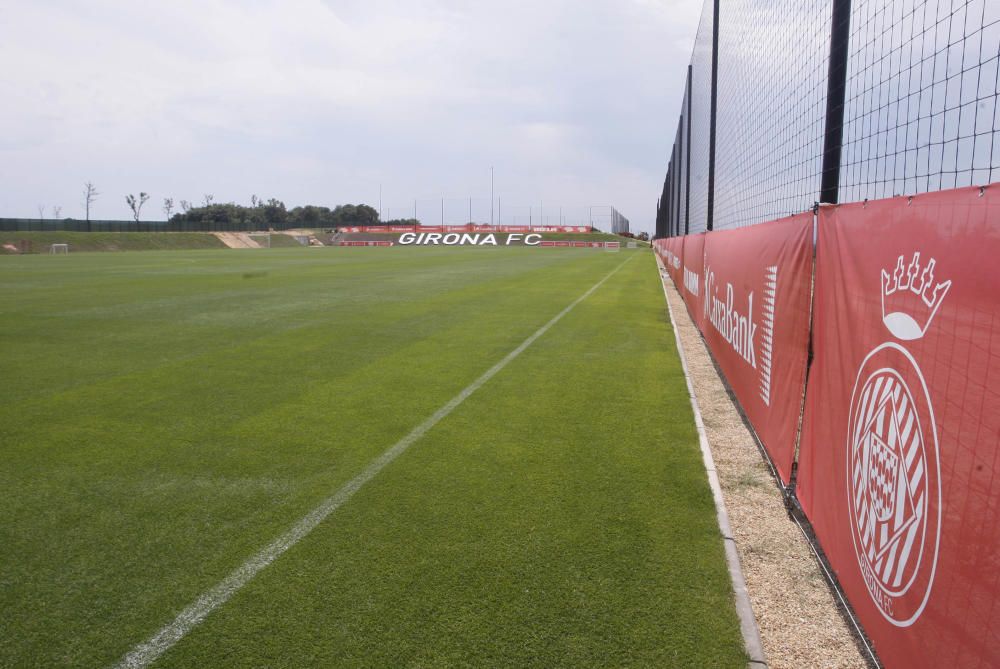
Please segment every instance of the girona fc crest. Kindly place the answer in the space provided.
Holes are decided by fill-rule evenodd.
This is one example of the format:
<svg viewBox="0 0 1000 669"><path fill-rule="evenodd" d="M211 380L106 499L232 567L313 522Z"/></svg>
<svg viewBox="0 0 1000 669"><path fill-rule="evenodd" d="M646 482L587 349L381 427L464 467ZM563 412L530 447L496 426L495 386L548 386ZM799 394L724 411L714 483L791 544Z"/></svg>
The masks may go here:
<svg viewBox="0 0 1000 669"><path fill-rule="evenodd" d="M940 532L940 481L937 433L932 404L921 370L912 355L898 343L886 342L872 350L860 365L852 394L846 466L852 537L860 570L867 590L886 620L902 628L910 625L920 616L929 598L935 574ZM907 274L900 256L894 277L882 272L883 323L898 339L911 340L924 336L951 284L933 284L934 259L920 276L919 254L915 254Z"/></svg>

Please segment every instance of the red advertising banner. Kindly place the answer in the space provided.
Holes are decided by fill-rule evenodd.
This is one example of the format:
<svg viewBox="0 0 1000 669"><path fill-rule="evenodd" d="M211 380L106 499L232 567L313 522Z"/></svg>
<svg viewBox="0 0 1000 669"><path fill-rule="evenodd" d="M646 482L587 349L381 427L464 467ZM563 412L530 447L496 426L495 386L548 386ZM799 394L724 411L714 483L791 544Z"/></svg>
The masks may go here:
<svg viewBox="0 0 1000 669"><path fill-rule="evenodd" d="M843 588L886 667L1000 667L1000 316L1000 184L819 209L814 318L814 363L810 372L799 464L798 497Z"/></svg>
<svg viewBox="0 0 1000 669"><path fill-rule="evenodd" d="M386 225L368 226L348 226L340 228L341 231L351 233L425 232L460 233L464 232L507 233L588 233L593 232L589 226L514 226L475 224L465 224L467 225L437 226L390 226Z"/></svg>
<svg viewBox="0 0 1000 669"><path fill-rule="evenodd" d="M663 268L667 271L667 275L673 278L667 260L668 239L655 239L651 241L651 246L655 254L659 257L663 264Z"/></svg>
<svg viewBox="0 0 1000 669"><path fill-rule="evenodd" d="M620 246L620 242L597 242L575 241L561 241L543 240L538 244L543 247L562 247L585 248L616 248Z"/></svg>
<svg viewBox="0 0 1000 669"><path fill-rule="evenodd" d="M592 229L588 226L522 226L506 226L500 226L502 232L536 232L541 233L545 232L550 233L590 233Z"/></svg>
<svg viewBox="0 0 1000 669"><path fill-rule="evenodd" d="M702 329L702 279L704 256L705 233L699 233L684 236L682 244L682 262L679 274L680 282L678 286L693 321L698 328Z"/></svg>
<svg viewBox="0 0 1000 669"><path fill-rule="evenodd" d="M663 254L664 262L675 285L678 290L682 289L682 280L683 275L682 268L683 242L683 237L674 237L666 240L665 253Z"/></svg>
<svg viewBox="0 0 1000 669"><path fill-rule="evenodd" d="M810 212L777 221L738 229L710 232L705 236L702 293L701 329L712 354L777 470L783 483L788 484L791 475L808 358L813 216Z"/></svg>
<svg viewBox="0 0 1000 669"><path fill-rule="evenodd" d="M337 245L348 247L378 247L393 246L393 241L340 241Z"/></svg>

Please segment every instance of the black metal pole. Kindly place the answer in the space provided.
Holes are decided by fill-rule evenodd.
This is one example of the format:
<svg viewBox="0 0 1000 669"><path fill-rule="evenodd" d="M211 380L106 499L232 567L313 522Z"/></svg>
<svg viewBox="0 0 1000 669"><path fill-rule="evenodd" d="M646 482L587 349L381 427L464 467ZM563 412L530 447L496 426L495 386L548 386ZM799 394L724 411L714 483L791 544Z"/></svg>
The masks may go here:
<svg viewBox="0 0 1000 669"><path fill-rule="evenodd" d="M689 63L687 75L687 115L686 113L687 122L685 146L685 203L684 234L690 234L690 193L691 189L690 185L691 163L691 130L692 108L691 97L692 99L692 67Z"/></svg>
<svg viewBox="0 0 1000 669"><path fill-rule="evenodd" d="M665 212L665 219L664 223L667 236L671 237L675 235L673 227L672 214L673 188L673 152L668 167L665 187L667 198Z"/></svg>
<svg viewBox="0 0 1000 669"><path fill-rule="evenodd" d="M820 202L835 204L839 201L840 167L842 153L844 109L850 29L851 0L833 0L826 119L821 186L819 197Z"/></svg>
<svg viewBox="0 0 1000 669"><path fill-rule="evenodd" d="M679 229L677 223L676 212L677 190L677 170L679 162L677 152L676 139L672 154L672 159L671 182L670 186L671 190L671 201L670 216L672 235L679 235Z"/></svg>
<svg viewBox="0 0 1000 669"><path fill-rule="evenodd" d="M710 129L709 136L709 157L706 228L709 232L714 229L714 200L715 178L716 146L718 71L719 36L719 22L720 0L713 0L713 32L711 74Z"/></svg>
<svg viewBox="0 0 1000 669"><path fill-rule="evenodd" d="M684 119L683 114L679 116L678 127L675 141L675 145L677 149L677 174L675 179L676 189L676 194L675 215L678 235L682 231L681 209L682 198L681 185L681 177L683 173L683 153L684 149L682 140L683 136L683 129Z"/></svg>

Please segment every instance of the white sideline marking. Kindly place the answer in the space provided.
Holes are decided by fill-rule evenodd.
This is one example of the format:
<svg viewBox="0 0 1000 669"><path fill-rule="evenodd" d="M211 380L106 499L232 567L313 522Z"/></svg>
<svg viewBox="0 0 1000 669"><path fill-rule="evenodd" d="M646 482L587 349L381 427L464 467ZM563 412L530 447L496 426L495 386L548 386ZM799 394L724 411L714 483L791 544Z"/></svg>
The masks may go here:
<svg viewBox="0 0 1000 669"><path fill-rule="evenodd" d="M694 389L679 331L679 325L671 306L666 281L662 278L664 268L660 258L656 255L656 261L661 273L661 281L669 316L675 336L676 345L687 387L690 402L693 412L700 446L710 488L716 509L718 526L723 539L725 556L734 592L735 605L748 658L748 668L755 665L768 666L755 616L752 607L724 500L718 475L699 405Z"/></svg>
<svg viewBox="0 0 1000 669"><path fill-rule="evenodd" d="M580 303L592 294L635 256L632 255L503 358L395 444L368 464L366 468L297 522L292 528L254 555L178 614L176 618L145 642L134 647L116 666L121 669L135 669L147 667L200 623L213 611L228 600L267 566L308 534L330 514L345 503L357 491L506 366Z"/></svg>

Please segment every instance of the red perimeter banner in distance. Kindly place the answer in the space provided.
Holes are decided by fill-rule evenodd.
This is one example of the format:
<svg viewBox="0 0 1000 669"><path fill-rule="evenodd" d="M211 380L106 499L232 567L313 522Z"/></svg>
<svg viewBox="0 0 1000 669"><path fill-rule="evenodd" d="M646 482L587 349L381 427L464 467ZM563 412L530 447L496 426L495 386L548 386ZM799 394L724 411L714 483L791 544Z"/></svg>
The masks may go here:
<svg viewBox="0 0 1000 669"><path fill-rule="evenodd" d="M664 238L653 241L653 246L657 255L659 255L670 278L674 281L675 271L673 264L673 250L675 246L675 238Z"/></svg>
<svg viewBox="0 0 1000 669"><path fill-rule="evenodd" d="M700 330L702 327L701 315L702 311L702 294L703 285L702 276L704 256L705 232L684 236L682 244L682 261L679 276L680 282L678 286L693 321Z"/></svg>
<svg viewBox="0 0 1000 669"><path fill-rule="evenodd" d="M455 226L350 226L339 228L345 232L352 233L441 232L445 233L454 232L486 232L527 233L531 232L540 233L590 233L592 229L588 226L502 226L468 224Z"/></svg>
<svg viewBox="0 0 1000 669"><path fill-rule="evenodd" d="M1000 183L983 189L972 188L820 209L815 288L814 365L810 373L803 438L800 451L798 496L847 596L886 667L1000 667L1000 352Z"/></svg>
<svg viewBox="0 0 1000 669"><path fill-rule="evenodd" d="M712 354L777 469L782 481L787 484L791 475L808 358L813 215L809 212L781 220L739 229L710 232L705 237L701 328Z"/></svg>
<svg viewBox="0 0 1000 669"><path fill-rule="evenodd" d="M676 275L676 269L673 265L674 251L677 245L677 240L681 240L681 238L669 238L658 241L661 243L659 249L659 253L670 278L677 286Z"/></svg>
<svg viewBox="0 0 1000 669"><path fill-rule="evenodd" d="M597 242L575 241L558 241L544 240L540 242L540 246L545 247L565 247L588 248L606 248L619 246L619 242Z"/></svg>
<svg viewBox="0 0 1000 669"><path fill-rule="evenodd" d="M683 273L682 268L683 246L684 244L683 237L673 237L668 240L668 250L670 254L667 258L668 262L668 269L677 289L682 290L682 279Z"/></svg>

